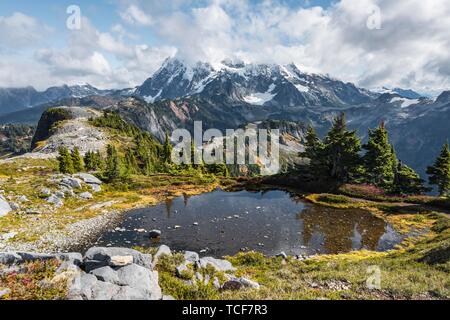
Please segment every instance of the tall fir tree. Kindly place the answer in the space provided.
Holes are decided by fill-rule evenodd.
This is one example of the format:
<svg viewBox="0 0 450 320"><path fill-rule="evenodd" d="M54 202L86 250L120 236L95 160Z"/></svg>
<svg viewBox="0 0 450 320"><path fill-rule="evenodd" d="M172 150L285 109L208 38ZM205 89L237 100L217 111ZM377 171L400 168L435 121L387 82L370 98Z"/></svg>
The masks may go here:
<svg viewBox="0 0 450 320"><path fill-rule="evenodd" d="M395 174L393 184L390 189L390 193L401 194L409 194L418 195L428 190L424 187L423 182L424 182L416 172L411 168L406 165L400 162L402 161L397 161L397 169L395 170Z"/></svg>
<svg viewBox="0 0 450 320"><path fill-rule="evenodd" d="M433 165L427 168L427 173L429 176L429 183L438 187L439 194L442 196L450 196L450 154L449 145L447 141L442 148L440 154L435 161Z"/></svg>
<svg viewBox="0 0 450 320"><path fill-rule="evenodd" d="M104 160L99 150L97 152L93 154L93 155L95 170L103 170L105 165Z"/></svg>
<svg viewBox="0 0 450 320"><path fill-rule="evenodd" d="M94 171L96 170L95 161L94 157L95 157L94 153L92 151L88 151L85 153L84 160L83 158L85 169L88 171Z"/></svg>
<svg viewBox="0 0 450 320"><path fill-rule="evenodd" d="M173 147L170 141L169 135L166 131L165 138L165 142L163 148L163 161L167 163L169 163L171 162L171 158Z"/></svg>
<svg viewBox="0 0 450 320"><path fill-rule="evenodd" d="M369 134L368 142L363 147L366 151L363 157L363 162L365 170L364 175L364 180L368 183L387 189L392 187L394 180L394 171L396 168L397 162L393 153L393 147L389 144L388 133L383 123L381 123L379 127L375 129L369 129L368 136Z"/></svg>
<svg viewBox="0 0 450 320"><path fill-rule="evenodd" d="M108 145L107 148L106 166L105 167L104 175L108 181L113 181L118 179L121 178L122 174L121 160L116 149L113 145Z"/></svg>
<svg viewBox="0 0 450 320"><path fill-rule="evenodd" d="M67 147L60 147L58 150L59 155L58 155L57 159L59 163L59 171L62 173L67 174L71 174L75 173L75 171L71 155Z"/></svg>
<svg viewBox="0 0 450 320"><path fill-rule="evenodd" d="M82 172L84 169L83 160L77 147L76 147L72 150L71 154L73 165L75 172Z"/></svg>
<svg viewBox="0 0 450 320"><path fill-rule="evenodd" d="M347 128L345 114L342 113L334 119L332 127L324 140L324 161L325 159L329 178L330 177L338 182L350 182L355 180L361 173L361 159L359 153L361 150L361 142L355 131L349 131Z"/></svg>
<svg viewBox="0 0 450 320"><path fill-rule="evenodd" d="M325 168L323 154L324 156L324 145L318 136L315 130L312 126L308 126L307 132L305 138L305 151L300 154L301 156L309 159L309 168L311 173L318 177L323 176Z"/></svg>

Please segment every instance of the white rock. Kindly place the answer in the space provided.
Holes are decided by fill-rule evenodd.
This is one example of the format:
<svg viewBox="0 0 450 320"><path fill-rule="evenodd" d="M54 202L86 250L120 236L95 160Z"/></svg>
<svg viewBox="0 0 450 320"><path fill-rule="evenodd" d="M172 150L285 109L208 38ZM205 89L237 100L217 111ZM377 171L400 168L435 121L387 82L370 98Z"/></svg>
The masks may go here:
<svg viewBox="0 0 450 320"><path fill-rule="evenodd" d="M103 182L96 177L90 174L86 173L78 173L73 176L82 179L85 183L90 184L101 185L102 183Z"/></svg>
<svg viewBox="0 0 450 320"><path fill-rule="evenodd" d="M110 261L110 265L114 267L120 267L132 264L133 262L133 256L129 255L127 256L112 256Z"/></svg>
<svg viewBox="0 0 450 320"><path fill-rule="evenodd" d="M11 213L12 209L9 203L2 197L0 197L0 218L6 216L10 211Z"/></svg>
<svg viewBox="0 0 450 320"><path fill-rule="evenodd" d="M93 199L93 195L91 193L87 192L82 192L84 193L79 194L79 197L83 199L88 200Z"/></svg>

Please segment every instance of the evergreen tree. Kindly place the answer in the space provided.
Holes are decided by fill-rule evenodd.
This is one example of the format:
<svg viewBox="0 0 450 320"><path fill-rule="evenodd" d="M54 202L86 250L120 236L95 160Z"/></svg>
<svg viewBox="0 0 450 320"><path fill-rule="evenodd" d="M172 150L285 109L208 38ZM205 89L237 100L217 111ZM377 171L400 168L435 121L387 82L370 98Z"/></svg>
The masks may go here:
<svg viewBox="0 0 450 320"><path fill-rule="evenodd" d="M95 170L103 170L105 163L104 165L104 160L99 150L94 154L93 153L94 164Z"/></svg>
<svg viewBox="0 0 450 320"><path fill-rule="evenodd" d="M132 149L127 149L125 153L125 157L124 162L125 166L125 170L127 174L127 175L139 173L139 168L137 162L134 152Z"/></svg>
<svg viewBox="0 0 450 320"><path fill-rule="evenodd" d="M122 175L122 171L120 158L115 147L112 145L108 145L107 148L107 153L106 164L105 168L104 175L108 181L113 181L119 179Z"/></svg>
<svg viewBox="0 0 450 320"><path fill-rule="evenodd" d="M96 171L95 162L94 156L95 157L94 153L91 151L87 151L85 154L83 161L84 161L85 169L88 171Z"/></svg>
<svg viewBox="0 0 450 320"><path fill-rule="evenodd" d="M170 141L170 139L168 133L166 132L165 138L165 142L163 148L163 160L164 162L169 163L171 162L171 158L173 147Z"/></svg>
<svg viewBox="0 0 450 320"><path fill-rule="evenodd" d="M357 136L355 131L349 131L347 128L345 114L341 114L334 119L332 127L324 140L324 156L323 158L326 162L328 176L333 179L339 182L346 182L353 181L361 172L361 160L359 154L361 150L361 144L360 140Z"/></svg>
<svg viewBox="0 0 450 320"><path fill-rule="evenodd" d="M60 147L58 150L59 155L58 155L57 159L59 163L59 171L62 173L67 174L71 174L75 173L75 171L71 155L67 147Z"/></svg>
<svg viewBox="0 0 450 320"><path fill-rule="evenodd" d="M318 177L323 175L325 170L323 158L324 150L324 146L322 142L318 136L315 130L312 126L309 126L305 137L305 151L299 155L310 160L309 167L311 173Z"/></svg>
<svg viewBox="0 0 450 320"><path fill-rule="evenodd" d="M394 179L394 172L397 162L395 158L395 154L392 154L394 148L389 144L388 133L383 123L381 123L379 127L373 130L369 129L369 138L367 143L362 147L367 151L363 157L363 162L365 170L364 179L366 182L383 188L388 189L392 186Z"/></svg>
<svg viewBox="0 0 450 320"><path fill-rule="evenodd" d="M395 175L393 185L391 188L391 193L402 194L412 194L416 195L428 190L423 186L423 181L417 173L411 168L405 165L398 161L397 169L395 171Z"/></svg>
<svg viewBox="0 0 450 320"><path fill-rule="evenodd" d="M450 154L449 145L447 141L444 145L439 155L432 166L427 167L427 173L429 176L429 183L438 187L439 194L442 196L448 196L450 192Z"/></svg>
<svg viewBox="0 0 450 320"><path fill-rule="evenodd" d="M72 150L71 154L74 170L76 172L82 172L84 168L83 161L78 148L76 147Z"/></svg>

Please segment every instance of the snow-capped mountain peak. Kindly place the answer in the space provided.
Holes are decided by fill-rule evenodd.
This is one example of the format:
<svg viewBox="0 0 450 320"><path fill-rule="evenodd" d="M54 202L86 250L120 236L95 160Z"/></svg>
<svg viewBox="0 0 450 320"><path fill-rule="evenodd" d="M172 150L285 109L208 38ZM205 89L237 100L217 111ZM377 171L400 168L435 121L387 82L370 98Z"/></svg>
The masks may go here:
<svg viewBox="0 0 450 320"><path fill-rule="evenodd" d="M293 63L287 65L246 63L234 60L225 60L218 64L213 65L203 62L188 64L177 58L171 58L166 60L158 71L137 88L136 93L141 96L148 102L194 96L209 99L220 97L236 104L246 104L262 106L278 105L293 106L331 106L354 105L370 101L374 96L370 92L359 89L355 86L321 75L304 73Z"/></svg>

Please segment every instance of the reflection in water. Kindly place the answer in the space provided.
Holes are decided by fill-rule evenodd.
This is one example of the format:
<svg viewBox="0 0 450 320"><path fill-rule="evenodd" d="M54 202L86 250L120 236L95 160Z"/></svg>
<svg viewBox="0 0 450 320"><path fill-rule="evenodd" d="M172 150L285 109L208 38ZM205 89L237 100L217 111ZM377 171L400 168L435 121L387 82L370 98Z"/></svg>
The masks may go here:
<svg viewBox="0 0 450 320"><path fill-rule="evenodd" d="M305 203L298 197L282 191L249 191L227 192L218 190L213 192L191 197L184 195L156 206L132 211L127 214L119 229L107 232L98 240L97 245L124 246L156 246L142 230L158 229L162 231L160 242L168 245L175 250L191 250L196 251L207 250L207 254L217 256L235 254L241 250L256 250L271 255L284 251L289 254L339 253L362 248L372 250L388 250L401 241L401 237L388 225L382 220L363 210L343 210L320 207Z"/></svg>
<svg viewBox="0 0 450 320"><path fill-rule="evenodd" d="M376 218L369 212L362 210L353 209L339 210L315 206L310 206L298 214L298 219L303 220L303 242L309 245L314 245L313 236L317 232L324 239L322 244L324 252L345 252L359 249L378 250L378 242L381 237L386 231L386 223L381 219Z"/></svg>

